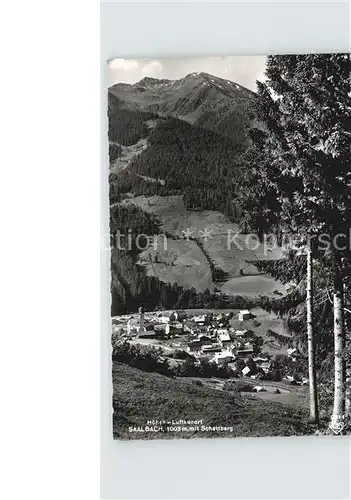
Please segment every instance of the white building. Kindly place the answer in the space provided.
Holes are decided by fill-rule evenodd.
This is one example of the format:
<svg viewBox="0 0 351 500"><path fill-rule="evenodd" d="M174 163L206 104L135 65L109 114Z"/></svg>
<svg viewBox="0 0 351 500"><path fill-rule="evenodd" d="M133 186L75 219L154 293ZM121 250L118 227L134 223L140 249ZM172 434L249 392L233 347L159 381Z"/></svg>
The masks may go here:
<svg viewBox="0 0 351 500"><path fill-rule="evenodd" d="M218 344L214 344L210 345L202 345L201 350L205 353L211 352L215 352L220 353L221 351L221 346Z"/></svg>
<svg viewBox="0 0 351 500"><path fill-rule="evenodd" d="M250 372L251 371L249 367L247 366L246 366L242 369L242 373L244 376L248 376L248 375Z"/></svg>
<svg viewBox="0 0 351 500"><path fill-rule="evenodd" d="M206 315L197 315L199 316L194 316L193 321L196 323L204 323L206 320Z"/></svg>
<svg viewBox="0 0 351 500"><path fill-rule="evenodd" d="M228 329L224 328L220 328L216 330L218 335L222 334L226 334L228 333Z"/></svg>
<svg viewBox="0 0 351 500"><path fill-rule="evenodd" d="M250 331L246 329L244 330L236 330L235 332L235 336L239 338L244 338L247 334Z"/></svg>
<svg viewBox="0 0 351 500"><path fill-rule="evenodd" d="M166 324L170 322L170 317L168 315L164 315L160 314L157 318L157 322Z"/></svg>
<svg viewBox="0 0 351 500"><path fill-rule="evenodd" d="M297 349L295 348L291 348L287 349L287 355L290 357L296 357L297 353Z"/></svg>
<svg viewBox="0 0 351 500"><path fill-rule="evenodd" d="M241 310L239 313L239 320L242 321L247 320L251 318L251 314L249 310L245 309L247 310Z"/></svg>
<svg viewBox="0 0 351 500"><path fill-rule="evenodd" d="M170 323L171 328L179 330L183 330L183 324L181 322L177 321L174 321Z"/></svg>
<svg viewBox="0 0 351 500"><path fill-rule="evenodd" d="M257 392L266 392L266 389L262 386L256 386L252 388L254 389L253 390Z"/></svg>
<svg viewBox="0 0 351 500"><path fill-rule="evenodd" d="M218 335L218 339L222 346L227 345L230 343L231 343L231 341L230 337L228 333L222 333Z"/></svg>
<svg viewBox="0 0 351 500"><path fill-rule="evenodd" d="M215 354L214 359L214 360L217 364L221 364L228 363L234 361L234 357L232 353L229 351L223 351Z"/></svg>
<svg viewBox="0 0 351 500"><path fill-rule="evenodd" d="M127 334L130 335L134 333L136 334L138 332L139 326L139 320L135 318L131 317L128 321L127 324Z"/></svg>

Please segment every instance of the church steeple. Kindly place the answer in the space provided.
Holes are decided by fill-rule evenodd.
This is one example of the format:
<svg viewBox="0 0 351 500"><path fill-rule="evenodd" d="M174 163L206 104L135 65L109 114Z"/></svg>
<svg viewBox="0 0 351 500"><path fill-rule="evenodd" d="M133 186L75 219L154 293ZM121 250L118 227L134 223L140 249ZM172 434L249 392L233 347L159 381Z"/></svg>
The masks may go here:
<svg viewBox="0 0 351 500"><path fill-rule="evenodd" d="M144 321L144 310L142 306L140 306L139 309L139 324L138 333L144 332L146 331Z"/></svg>

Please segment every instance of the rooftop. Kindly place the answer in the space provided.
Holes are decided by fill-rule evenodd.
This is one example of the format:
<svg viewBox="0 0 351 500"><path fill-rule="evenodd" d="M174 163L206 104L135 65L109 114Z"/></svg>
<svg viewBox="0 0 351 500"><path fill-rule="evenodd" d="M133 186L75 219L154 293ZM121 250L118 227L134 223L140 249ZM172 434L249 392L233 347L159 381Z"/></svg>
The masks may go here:
<svg viewBox="0 0 351 500"><path fill-rule="evenodd" d="M224 334L220 334L219 337L220 341L229 341L231 340L229 334L227 333L222 333Z"/></svg>

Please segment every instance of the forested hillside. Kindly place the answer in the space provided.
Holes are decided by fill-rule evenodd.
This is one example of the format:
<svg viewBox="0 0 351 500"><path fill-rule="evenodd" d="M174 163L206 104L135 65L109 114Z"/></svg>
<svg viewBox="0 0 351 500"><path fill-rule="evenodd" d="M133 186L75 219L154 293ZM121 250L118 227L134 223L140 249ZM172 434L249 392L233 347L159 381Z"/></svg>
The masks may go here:
<svg viewBox="0 0 351 500"><path fill-rule="evenodd" d="M109 120L109 140L126 146L132 145L148 135L148 128L146 122L151 119L155 118L155 115L148 113L143 113L120 108L109 110L108 116Z"/></svg>
<svg viewBox="0 0 351 500"><path fill-rule="evenodd" d="M240 156L242 149L227 138L208 130L192 126L179 120L170 119L160 123L148 138L149 147L133 161L130 167L130 172L154 178L160 178L165 180L166 189L162 190L168 194L175 194L184 193L184 201L188 209L217 210L233 215L234 211L232 201L240 179Z"/></svg>
<svg viewBox="0 0 351 500"><path fill-rule="evenodd" d="M132 192L137 196L141 194L148 195L157 194L161 195L184 194L184 200L186 208L204 210L219 210L235 221L236 213L235 197L240 184L242 173L240 166L243 147L235 145L230 139L206 129L192 126L182 121L174 119L159 122L155 129L150 132L147 138L148 147L131 162L127 172L123 172L110 178L112 202L121 200L123 193ZM147 132L143 129L145 117L139 117L134 126L123 129L125 144L135 139L134 133L137 127L140 135ZM165 180L164 184L147 182L138 175ZM127 111L128 119L136 113ZM123 120L118 125L123 127ZM112 121L112 128L116 122ZM116 134L114 128L112 134Z"/></svg>

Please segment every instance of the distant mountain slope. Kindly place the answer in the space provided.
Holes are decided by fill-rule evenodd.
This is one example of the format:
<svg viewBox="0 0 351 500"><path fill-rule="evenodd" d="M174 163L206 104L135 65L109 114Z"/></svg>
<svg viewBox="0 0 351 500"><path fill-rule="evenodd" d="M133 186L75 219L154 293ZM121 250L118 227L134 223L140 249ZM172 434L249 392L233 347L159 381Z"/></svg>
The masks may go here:
<svg viewBox="0 0 351 500"><path fill-rule="evenodd" d="M234 220L236 215L236 209L234 203L237 187L241 176L240 157L244 147L238 145L227 137L206 129L192 125L184 121L172 118L160 120L156 127L149 134L147 138L147 146L131 159L127 169L117 177L110 176L111 198L111 203L121 201L123 193L133 191L135 195L146 194L156 194L163 195L184 194L184 200L186 208L221 211ZM144 181L148 179L162 179L162 184Z"/></svg>
<svg viewBox="0 0 351 500"><path fill-rule="evenodd" d="M110 101L110 106L137 111L145 111L157 114L161 116L172 116L202 127L210 129L229 136L238 143L245 142L244 126L249 123L251 118L248 112L248 107L255 93L234 82L205 73L192 73L181 79L172 81L163 79L145 78L132 85L122 83L114 85L109 89Z"/></svg>
<svg viewBox="0 0 351 500"><path fill-rule="evenodd" d="M142 195L146 197L158 195L158 199L175 195L181 197L185 209L194 211L211 210L224 213L231 221L237 221L239 216L236 200L241 178L245 173L241 167L241 155L246 149L246 135L245 126L249 120L247 110L254 94L240 85L200 72L175 81L146 78L134 85L118 84L109 89L108 104L110 171L109 177L111 210L115 207L120 211L120 203L125 199ZM150 308L175 304L183 288L188 289L190 280L198 292L212 291L218 268L211 274L212 264L204 251L193 242L189 246L183 241L174 241L171 251L162 255L138 254L133 250L118 251L114 248L111 255L112 289L112 310L122 310L120 305L134 311L141 300ZM181 244L188 251L186 260L178 258ZM152 231L144 233L143 220L138 232L150 235L157 234ZM131 219L138 218L136 214L127 214ZM146 297L150 297L150 302L146 304Z"/></svg>

